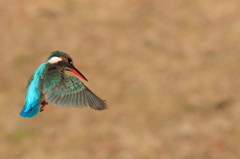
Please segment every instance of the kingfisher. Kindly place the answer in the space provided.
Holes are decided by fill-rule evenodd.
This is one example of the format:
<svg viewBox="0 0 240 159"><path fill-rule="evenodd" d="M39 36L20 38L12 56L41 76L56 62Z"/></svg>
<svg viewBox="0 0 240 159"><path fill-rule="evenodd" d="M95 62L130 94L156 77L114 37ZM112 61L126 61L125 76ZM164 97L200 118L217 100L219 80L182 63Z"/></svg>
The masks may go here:
<svg viewBox="0 0 240 159"><path fill-rule="evenodd" d="M72 58L68 54L61 51L53 51L50 55L45 62L40 65L28 81L27 87L27 91L23 108L21 112L20 111L20 116L30 118L45 110L47 104L63 107L77 107L75 108L88 107L98 110L102 110L107 109L107 105L105 100L103 100L92 92L92 91L81 82L78 77L65 74L65 71L70 71L72 72L84 80L88 81L86 77L79 71L74 67Z"/></svg>

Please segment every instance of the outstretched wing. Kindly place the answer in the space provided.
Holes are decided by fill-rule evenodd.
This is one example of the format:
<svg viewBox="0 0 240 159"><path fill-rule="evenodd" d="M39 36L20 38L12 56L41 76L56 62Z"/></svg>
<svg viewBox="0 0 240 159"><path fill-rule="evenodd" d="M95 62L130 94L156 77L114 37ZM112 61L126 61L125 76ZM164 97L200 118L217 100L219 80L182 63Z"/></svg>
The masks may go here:
<svg viewBox="0 0 240 159"><path fill-rule="evenodd" d="M81 82L78 78L73 76L69 76L60 72L60 71L55 70L57 71L51 71L51 76L47 76L46 80L44 80L43 87L43 94L46 94L45 99L46 102L53 105L57 106L66 107L86 107L88 106L94 109L101 110L107 109L106 102L100 98L96 95Z"/></svg>

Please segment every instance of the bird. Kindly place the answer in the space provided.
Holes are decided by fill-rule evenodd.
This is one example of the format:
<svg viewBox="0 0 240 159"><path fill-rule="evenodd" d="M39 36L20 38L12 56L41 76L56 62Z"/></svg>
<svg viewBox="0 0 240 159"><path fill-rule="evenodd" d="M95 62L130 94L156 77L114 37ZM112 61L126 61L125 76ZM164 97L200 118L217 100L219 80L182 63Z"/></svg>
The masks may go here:
<svg viewBox="0 0 240 159"><path fill-rule="evenodd" d="M96 95L87 87L84 84L78 77L84 80L88 81L86 77L73 65L73 61L71 57L66 53L58 50L52 52L45 62L40 65L33 74L28 81L26 89L27 89L25 100L23 108L20 113L20 116L27 118L30 118L45 110L47 104L56 106L65 107L74 107L78 108L87 107L98 110L104 110L108 108L106 101L102 99ZM69 71L73 73L79 77L69 75L65 74L65 71Z"/></svg>

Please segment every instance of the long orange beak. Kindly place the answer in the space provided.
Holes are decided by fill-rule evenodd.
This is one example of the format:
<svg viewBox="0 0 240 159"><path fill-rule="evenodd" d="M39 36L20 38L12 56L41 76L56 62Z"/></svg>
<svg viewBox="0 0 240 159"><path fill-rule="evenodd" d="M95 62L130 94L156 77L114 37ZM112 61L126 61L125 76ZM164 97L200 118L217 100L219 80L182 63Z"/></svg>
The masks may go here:
<svg viewBox="0 0 240 159"><path fill-rule="evenodd" d="M72 68L70 68L72 72L78 76L86 81L89 81L85 78L87 77L83 77L85 76L72 65Z"/></svg>

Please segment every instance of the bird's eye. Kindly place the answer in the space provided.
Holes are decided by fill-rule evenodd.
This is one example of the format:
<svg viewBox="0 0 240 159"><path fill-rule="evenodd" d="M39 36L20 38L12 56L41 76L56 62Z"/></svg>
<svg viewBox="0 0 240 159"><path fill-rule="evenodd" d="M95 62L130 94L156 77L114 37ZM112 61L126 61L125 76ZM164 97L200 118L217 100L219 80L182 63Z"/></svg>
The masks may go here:
<svg viewBox="0 0 240 159"><path fill-rule="evenodd" d="M73 62L74 61L70 60L68 61L71 66L73 63Z"/></svg>

